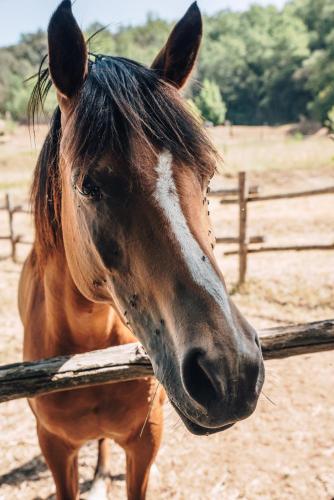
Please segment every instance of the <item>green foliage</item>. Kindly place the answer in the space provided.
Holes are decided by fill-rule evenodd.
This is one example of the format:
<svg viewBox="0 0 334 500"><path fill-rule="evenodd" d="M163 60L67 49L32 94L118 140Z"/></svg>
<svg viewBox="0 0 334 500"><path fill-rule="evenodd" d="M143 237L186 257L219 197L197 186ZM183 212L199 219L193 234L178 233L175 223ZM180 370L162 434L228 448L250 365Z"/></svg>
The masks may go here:
<svg viewBox="0 0 334 500"><path fill-rule="evenodd" d="M290 0L281 11L272 6L264 7L253 5L245 12L234 12L223 10L214 16L205 16L204 24L205 28L203 45L195 72L196 84L194 78L186 90L186 96L192 99L205 119L219 124L225 117L233 123L246 124L275 124L297 121L303 116L325 122L334 103L334 0ZM9 111L16 120L26 120L26 105L31 87L23 84L24 80L36 72L40 61L47 51L46 33L40 31L23 35L17 45L0 49L0 115ZM172 24L150 15L142 26L121 26L115 33L97 23L90 26L87 31L87 38L96 32L101 31L90 40L89 47L91 52L125 56L149 66L166 41ZM46 105L49 113L55 103L54 95ZM223 95L224 103L220 102Z"/></svg>
<svg viewBox="0 0 334 500"><path fill-rule="evenodd" d="M306 27L308 32L310 52L309 57L305 58L297 75L302 81L305 89L310 94L306 108L308 113L314 118L322 122L326 120L328 113L334 104L334 4L332 0L295 0L288 8L290 15L298 16L303 22Z"/></svg>
<svg viewBox="0 0 334 500"><path fill-rule="evenodd" d="M252 6L248 11L241 13L222 12L214 19L207 19L206 37L199 65L199 79L209 78L218 84L227 106L229 120L235 123L255 124L264 122L273 123L297 120L298 116L306 107L307 97L299 81L294 79L295 72L309 54L307 30L300 19L289 15L286 11L280 12L274 7L266 7Z"/></svg>
<svg viewBox="0 0 334 500"><path fill-rule="evenodd" d="M328 113L327 118L327 119L325 123L327 127L328 127L331 132L334 132L334 105Z"/></svg>
<svg viewBox="0 0 334 500"><path fill-rule="evenodd" d="M226 114L226 106L222 98L218 85L213 81L205 79L201 91L195 99L195 103L201 114L205 120L211 122L215 125L220 125L224 123Z"/></svg>

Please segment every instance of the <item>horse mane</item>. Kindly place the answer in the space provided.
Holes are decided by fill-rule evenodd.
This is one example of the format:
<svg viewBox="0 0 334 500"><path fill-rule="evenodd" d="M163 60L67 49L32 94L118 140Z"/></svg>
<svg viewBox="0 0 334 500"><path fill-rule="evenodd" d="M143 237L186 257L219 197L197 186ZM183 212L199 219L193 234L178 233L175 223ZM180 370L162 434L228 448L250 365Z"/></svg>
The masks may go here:
<svg viewBox="0 0 334 500"><path fill-rule="evenodd" d="M73 134L66 150L74 165L77 161L82 171L82 175L109 150L138 170L141 166L134 160L132 144L134 137L138 137L154 150L168 149L175 160L189 165L202 177L213 176L218 155L198 120L185 106L179 94L175 88L161 79L155 71L126 58L90 54L88 76L78 95L73 117ZM61 135L61 113L59 107L54 112L49 131L42 148L36 165L31 192L31 199L35 224L35 249L38 254L45 257L56 248L61 240L61 190L59 160L59 146ZM45 57L40 66L29 104L30 123L34 125L36 117L52 85L48 68L43 66L46 61Z"/></svg>

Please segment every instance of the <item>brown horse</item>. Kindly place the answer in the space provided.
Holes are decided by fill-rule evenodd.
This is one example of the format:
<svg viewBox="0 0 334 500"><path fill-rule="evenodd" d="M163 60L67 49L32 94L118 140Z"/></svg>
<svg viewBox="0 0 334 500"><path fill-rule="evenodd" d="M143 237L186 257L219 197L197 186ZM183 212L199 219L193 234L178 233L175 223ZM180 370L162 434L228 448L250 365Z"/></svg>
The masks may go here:
<svg viewBox="0 0 334 500"><path fill-rule="evenodd" d="M19 307L25 331L24 359L29 360L99 349L140 340L150 356L156 376L161 383L155 394L156 380L152 378L72 390L34 398L29 403L35 415L40 446L55 480L58 499L78 499L78 451L87 440L99 440L99 455L94 485L95 489L109 473L108 438L114 439L126 452L128 499L145 499L150 468L160 445L163 424L162 407L165 389L172 404L191 433L204 435L224 430L253 412L263 383L264 369L257 335L228 297L223 278L213 255L205 193L216 166L216 153L196 119L186 110L178 91L186 81L196 60L202 33L201 16L196 4L192 5L173 31L150 69L124 58L88 54L83 36L72 14L70 0L64 0L52 16L48 30L49 68L40 72L34 96L38 98L47 92L52 82L56 89L59 103L36 167L32 191L36 234L34 248L25 263L20 282Z"/></svg>

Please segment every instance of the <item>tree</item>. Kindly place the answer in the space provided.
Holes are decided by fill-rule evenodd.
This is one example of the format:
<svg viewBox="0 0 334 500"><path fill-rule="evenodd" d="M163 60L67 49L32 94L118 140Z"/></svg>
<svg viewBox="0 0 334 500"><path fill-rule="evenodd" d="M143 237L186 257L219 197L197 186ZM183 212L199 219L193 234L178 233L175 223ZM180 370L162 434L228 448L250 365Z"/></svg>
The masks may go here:
<svg viewBox="0 0 334 500"><path fill-rule="evenodd" d="M226 106L223 100L218 86L215 82L205 79L201 90L199 94L195 99L195 103L202 115L206 120L211 122L215 125L219 125L224 123L226 114Z"/></svg>
<svg viewBox="0 0 334 500"><path fill-rule="evenodd" d="M328 127L331 132L334 132L334 105L328 113L327 117L327 121L325 123L327 127Z"/></svg>
<svg viewBox="0 0 334 500"><path fill-rule="evenodd" d="M297 74L303 81L304 88L309 92L309 99L307 105L307 110L312 117L322 122L326 120L329 112L334 105L334 4L332 0L296 0L286 8L291 12L291 14L303 20L309 34L309 40L310 52L308 57L303 60L301 67Z"/></svg>

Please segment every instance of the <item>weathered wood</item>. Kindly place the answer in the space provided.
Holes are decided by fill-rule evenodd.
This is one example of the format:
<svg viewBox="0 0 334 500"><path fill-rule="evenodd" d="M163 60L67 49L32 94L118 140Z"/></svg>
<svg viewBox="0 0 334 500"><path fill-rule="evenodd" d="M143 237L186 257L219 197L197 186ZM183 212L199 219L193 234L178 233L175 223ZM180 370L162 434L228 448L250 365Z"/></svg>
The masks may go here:
<svg viewBox="0 0 334 500"><path fill-rule="evenodd" d="M217 237L215 240L217 245L218 244L239 244L239 238L237 237L229 237L225 236L227 237Z"/></svg>
<svg viewBox="0 0 334 500"><path fill-rule="evenodd" d="M247 270L247 252L248 248L247 239L247 204L248 192L246 176L246 172L239 172L238 176L239 198L239 284L243 284L245 282Z"/></svg>
<svg viewBox="0 0 334 500"><path fill-rule="evenodd" d="M216 198L220 198L226 196L237 196L239 192L238 188L229 188L225 189L215 190L209 192L209 197ZM259 193L259 186L255 185L251 186L249 186L249 194L250 194L254 195Z"/></svg>
<svg viewBox="0 0 334 500"><path fill-rule="evenodd" d="M15 261L16 263L16 244L17 242L14 233L13 218L13 214L10 196L8 193L6 193L5 200L6 205L8 212L9 229L11 248L11 257L14 263Z"/></svg>
<svg viewBox="0 0 334 500"><path fill-rule="evenodd" d="M315 250L313 251L322 250L320 251L327 250L334 250L334 243L332 244L327 244L295 245L287 245L267 246L256 248L248 248L248 253L257 253L270 252L291 251L310 251ZM235 255L239 254L239 250L232 250L230 251L228 250L223 252L225 256L231 255Z"/></svg>
<svg viewBox="0 0 334 500"><path fill-rule="evenodd" d="M31 397L52 392L104 383L120 382L154 375L151 363L140 344L135 343L71 356L62 356L39 361L12 364L0 367L0 402L26 397ZM319 322L268 329L260 332L260 337L264 360L278 359L296 355L325 351L334 349L334 320L328 320Z"/></svg>
<svg viewBox="0 0 334 500"><path fill-rule="evenodd" d="M29 397L50 392L55 392L66 389L99 384L107 382L116 382L125 381L152 375L153 373L150 361L140 344L134 343L71 356L62 356L34 362L18 363L0 367L0 402L23 397Z"/></svg>
<svg viewBox="0 0 334 500"><path fill-rule="evenodd" d="M28 207L28 205L16 205L13 207L11 207L11 212L14 213L19 213L30 214L31 216L32 211ZM4 205L0 205L0 211L8 211L7 196L11 196L7 193L5 195L5 203Z"/></svg>
<svg viewBox="0 0 334 500"><path fill-rule="evenodd" d="M247 202L254 202L269 201L283 199L287 199L303 197L320 195L333 194L334 192L334 185L329 187L321 188L312 190L300 191L284 193L276 193L265 195L256 195L252 196L248 196ZM233 198L228 198L224 199L224 197L220 202L220 204L236 204L239 202L238 197Z"/></svg>
<svg viewBox="0 0 334 500"><path fill-rule="evenodd" d="M12 208L12 213L21 213L29 215L32 213L30 209L22 205L17 205Z"/></svg>
<svg viewBox="0 0 334 500"><path fill-rule="evenodd" d="M215 241L216 241L216 244L239 244L239 238L237 237L217 237Z"/></svg>
<svg viewBox="0 0 334 500"><path fill-rule="evenodd" d="M240 241L238 237L217 237L216 239L216 243L219 244L225 243L226 244L239 244L239 240ZM256 235L248 238L247 243L249 244L264 243L265 241L265 237L260 235Z"/></svg>
<svg viewBox="0 0 334 500"><path fill-rule="evenodd" d="M334 319L297 325L293 325L284 327L277 327L260 331L262 337L260 337L263 356L265 360L278 359L289 357L302 354L307 354L325 351L334 349Z"/></svg>
<svg viewBox="0 0 334 500"><path fill-rule="evenodd" d="M222 198L219 203L223 205L237 204L239 203L239 199L237 198Z"/></svg>
<svg viewBox="0 0 334 500"><path fill-rule="evenodd" d="M334 186L330 186L332 187L327 187L323 188L310 190L294 192L282 193L264 195L254 196L250 196L248 199L249 202L260 201L266 201L282 199L296 198L303 197L321 195L330 194L334 194Z"/></svg>
<svg viewBox="0 0 334 500"><path fill-rule="evenodd" d="M18 241L16 242L22 245L27 245L32 246L33 244L33 242L28 240L24 240L22 235L20 235L20 237Z"/></svg>
<svg viewBox="0 0 334 500"><path fill-rule="evenodd" d="M9 240L11 247L11 252L9 256L7 256L17 263L17 256L16 252L17 248L17 244L30 245L34 244L30 241L26 240L25 241L23 235L15 235L14 226L14 214L21 213L31 215L31 211L27 206L21 205L12 206L10 195L9 193L5 193L5 205L0 206L0 210L4 210L8 212L9 231L9 235L4 235L0 236L0 240Z"/></svg>
<svg viewBox="0 0 334 500"><path fill-rule="evenodd" d="M254 236L250 236L247 241L251 244L255 244L264 243L266 241L266 237L263 235L256 235Z"/></svg>

